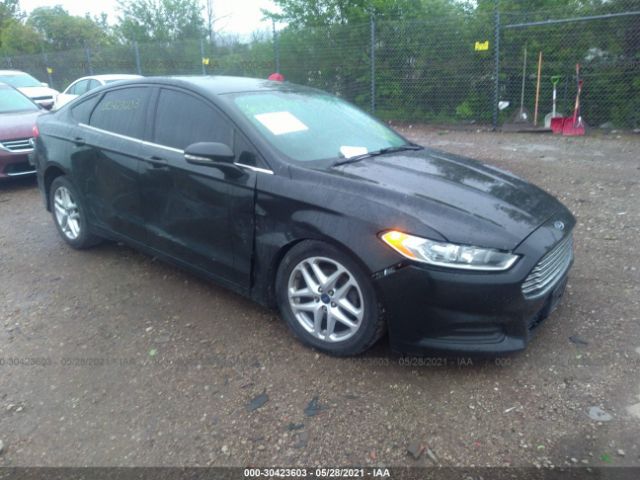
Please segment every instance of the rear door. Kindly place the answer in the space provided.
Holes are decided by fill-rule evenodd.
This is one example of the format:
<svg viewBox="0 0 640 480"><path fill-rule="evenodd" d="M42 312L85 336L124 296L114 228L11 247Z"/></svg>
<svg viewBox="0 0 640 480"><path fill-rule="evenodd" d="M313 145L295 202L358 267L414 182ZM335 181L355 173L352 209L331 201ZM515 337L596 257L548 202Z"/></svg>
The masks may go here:
<svg viewBox="0 0 640 480"><path fill-rule="evenodd" d="M147 127L147 113L151 88L146 86L136 86L110 90L100 97L90 114L88 124L80 123L73 140L75 150L71 156L76 185L80 190L87 204L92 222L99 226L132 240L142 242L146 241L146 230L142 216L139 187L139 165L143 151L143 141Z"/></svg>
<svg viewBox="0 0 640 480"><path fill-rule="evenodd" d="M243 290L249 287L254 221L253 213L256 173L245 168L240 176L232 178L217 168L186 163L183 150L189 145L198 142L223 142L233 149L236 135L233 125L216 107L200 96L182 89L160 88L157 93L155 120L141 176L142 206L151 244L159 250L204 271L225 283Z"/></svg>

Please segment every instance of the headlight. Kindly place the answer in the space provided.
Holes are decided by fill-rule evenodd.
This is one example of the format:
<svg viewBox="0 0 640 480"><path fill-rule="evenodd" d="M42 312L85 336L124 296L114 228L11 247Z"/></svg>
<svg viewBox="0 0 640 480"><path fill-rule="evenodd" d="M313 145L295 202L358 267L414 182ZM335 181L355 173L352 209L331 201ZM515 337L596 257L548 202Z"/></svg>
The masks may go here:
<svg viewBox="0 0 640 480"><path fill-rule="evenodd" d="M398 231L392 230L384 233L380 236L382 240L405 257L413 260L436 266L460 269L490 271L501 271L509 269L518 259L518 255L503 252L493 249L439 242L406 234Z"/></svg>

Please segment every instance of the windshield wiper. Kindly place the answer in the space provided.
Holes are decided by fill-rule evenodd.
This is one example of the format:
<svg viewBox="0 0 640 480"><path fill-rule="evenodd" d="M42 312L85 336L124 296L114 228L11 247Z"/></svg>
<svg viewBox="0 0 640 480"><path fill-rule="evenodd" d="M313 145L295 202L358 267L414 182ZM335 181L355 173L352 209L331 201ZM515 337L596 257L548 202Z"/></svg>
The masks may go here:
<svg viewBox="0 0 640 480"><path fill-rule="evenodd" d="M425 147L412 143L399 146L387 147L379 150L373 151L336 161L331 166L333 167L347 164L357 162L363 159L382 155L390 153L412 150L421 150Z"/></svg>

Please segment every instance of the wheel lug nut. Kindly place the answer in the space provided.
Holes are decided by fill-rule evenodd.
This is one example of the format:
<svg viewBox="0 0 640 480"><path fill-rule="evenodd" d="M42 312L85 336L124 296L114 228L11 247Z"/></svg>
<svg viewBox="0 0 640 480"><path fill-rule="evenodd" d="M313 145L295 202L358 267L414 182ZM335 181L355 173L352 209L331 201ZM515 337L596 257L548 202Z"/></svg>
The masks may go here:
<svg viewBox="0 0 640 480"><path fill-rule="evenodd" d="M332 301L331 306L335 308L336 307L336 303L334 301L333 303Z"/></svg>
<svg viewBox="0 0 640 480"><path fill-rule="evenodd" d="M319 302L319 297L314 297L314 299L316 303Z"/></svg>
<svg viewBox="0 0 640 480"><path fill-rule="evenodd" d="M322 307L323 311L327 312L325 311L327 311L327 307L325 306Z"/></svg>
<svg viewBox="0 0 640 480"><path fill-rule="evenodd" d="M318 287L318 292L321 293L322 293L322 288L320 287Z"/></svg>
<svg viewBox="0 0 640 480"><path fill-rule="evenodd" d="M329 293L330 296L333 296L334 295L334 291L332 290L330 290Z"/></svg>

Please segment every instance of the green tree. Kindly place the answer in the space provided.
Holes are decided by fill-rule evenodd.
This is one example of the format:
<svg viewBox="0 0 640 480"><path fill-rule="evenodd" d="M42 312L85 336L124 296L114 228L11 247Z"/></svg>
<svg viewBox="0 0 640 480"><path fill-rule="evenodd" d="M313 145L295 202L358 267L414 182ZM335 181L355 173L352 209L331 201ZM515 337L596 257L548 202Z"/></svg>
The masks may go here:
<svg viewBox="0 0 640 480"><path fill-rule="evenodd" d="M71 16L61 5L53 7L39 7L32 11L27 21L27 25L32 27L42 35L48 50L58 51L77 48L102 46L112 43L112 39L108 31L105 31L105 24L101 24L88 17Z"/></svg>
<svg viewBox="0 0 640 480"><path fill-rule="evenodd" d="M15 19L11 19L5 21L0 29L0 56L9 56L19 54L27 54L38 53L42 44L42 38L39 33L29 26Z"/></svg>
<svg viewBox="0 0 640 480"><path fill-rule="evenodd" d="M4 23L11 19L15 20L20 19L21 15L19 4L19 0L0 0L0 27L1 29Z"/></svg>
<svg viewBox="0 0 640 480"><path fill-rule="evenodd" d="M120 13L118 31L123 38L130 41L160 41L167 42L201 37L205 30L198 0L119 0L119 7Z"/></svg>
<svg viewBox="0 0 640 480"><path fill-rule="evenodd" d="M266 17L279 21L286 22L292 27L323 26L336 24L359 23L368 20L372 14L388 18L405 19L426 18L440 15L463 8L464 3L450 0L273 0L278 12L262 10Z"/></svg>

